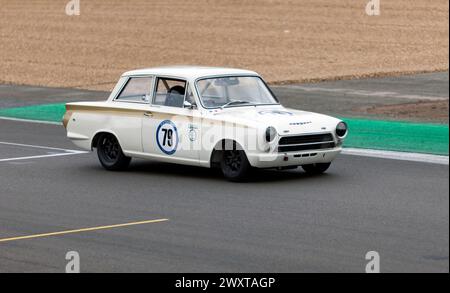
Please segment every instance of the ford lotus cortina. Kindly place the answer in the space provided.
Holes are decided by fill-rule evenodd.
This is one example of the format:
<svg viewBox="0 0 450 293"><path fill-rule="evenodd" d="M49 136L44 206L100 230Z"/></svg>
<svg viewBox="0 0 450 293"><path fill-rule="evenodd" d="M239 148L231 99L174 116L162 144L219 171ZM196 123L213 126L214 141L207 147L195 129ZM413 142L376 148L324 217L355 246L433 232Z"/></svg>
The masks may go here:
<svg viewBox="0 0 450 293"><path fill-rule="evenodd" d="M124 73L106 101L68 103L63 121L69 139L79 147L88 150L96 150L100 163L108 170L124 170L133 158L140 158L180 164L220 168L224 176L233 181L243 180L253 168L272 168L281 169L301 167L308 173L318 174L326 171L332 162L341 151L343 142L347 134L347 124L341 120L321 114L285 108L280 103L262 78L255 72L246 70L223 68L177 66L136 70Z"/></svg>

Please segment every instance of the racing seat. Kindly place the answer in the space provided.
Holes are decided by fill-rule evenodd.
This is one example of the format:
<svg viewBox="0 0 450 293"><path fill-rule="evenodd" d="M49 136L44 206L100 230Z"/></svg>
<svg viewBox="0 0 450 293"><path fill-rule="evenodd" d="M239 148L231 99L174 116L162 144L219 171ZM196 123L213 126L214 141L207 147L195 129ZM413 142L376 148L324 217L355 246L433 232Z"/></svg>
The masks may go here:
<svg viewBox="0 0 450 293"><path fill-rule="evenodd" d="M184 87L178 85L171 88L170 89L167 94L165 102L165 106L178 107L180 108L183 107L185 91Z"/></svg>

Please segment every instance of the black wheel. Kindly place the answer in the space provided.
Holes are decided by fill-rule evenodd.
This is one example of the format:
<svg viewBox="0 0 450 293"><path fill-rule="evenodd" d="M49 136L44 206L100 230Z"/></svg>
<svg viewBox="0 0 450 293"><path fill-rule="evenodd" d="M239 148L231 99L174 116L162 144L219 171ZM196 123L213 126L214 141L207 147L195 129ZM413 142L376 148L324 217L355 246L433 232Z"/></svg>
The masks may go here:
<svg viewBox="0 0 450 293"><path fill-rule="evenodd" d="M316 164L303 165L302 167L304 171L310 174L319 174L323 173L330 167L331 163L314 163Z"/></svg>
<svg viewBox="0 0 450 293"><path fill-rule="evenodd" d="M242 150L226 150L222 152L222 158L220 164L223 175L228 179L232 181L241 181L246 179L251 169L251 166L248 160L244 151Z"/></svg>
<svg viewBox="0 0 450 293"><path fill-rule="evenodd" d="M108 170L115 171L123 170L127 168L131 160L131 158L124 155L117 139L114 135L108 134L102 134L98 141L97 148L97 152L99 160L103 167Z"/></svg>

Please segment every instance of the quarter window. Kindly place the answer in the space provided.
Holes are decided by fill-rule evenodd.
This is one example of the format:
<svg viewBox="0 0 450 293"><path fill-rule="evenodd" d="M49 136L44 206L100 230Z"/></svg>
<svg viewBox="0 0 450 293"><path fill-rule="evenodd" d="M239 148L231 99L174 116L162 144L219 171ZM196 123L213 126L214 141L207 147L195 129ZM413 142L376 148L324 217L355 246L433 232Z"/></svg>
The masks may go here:
<svg viewBox="0 0 450 293"><path fill-rule="evenodd" d="M187 89L186 99L184 99L192 105L196 105L195 99L190 85L188 85L188 91Z"/></svg>
<svg viewBox="0 0 450 293"><path fill-rule="evenodd" d="M151 93L151 89L153 81L153 77L134 77L130 78L124 88L120 94L115 100L121 101L128 102L136 102L147 103L150 101Z"/></svg>

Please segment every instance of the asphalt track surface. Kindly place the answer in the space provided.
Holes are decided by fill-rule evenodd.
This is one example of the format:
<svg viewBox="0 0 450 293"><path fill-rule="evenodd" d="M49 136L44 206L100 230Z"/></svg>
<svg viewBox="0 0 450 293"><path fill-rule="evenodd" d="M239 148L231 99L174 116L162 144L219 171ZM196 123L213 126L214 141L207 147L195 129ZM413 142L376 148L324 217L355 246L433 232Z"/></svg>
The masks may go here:
<svg viewBox="0 0 450 293"><path fill-rule="evenodd" d="M127 172L108 172L101 168L94 153L8 161L4 159L58 154L65 151L6 144L4 142L68 149L74 149L61 126L1 120L0 125L0 272L64 272L66 264L65 256L68 251L80 252L82 272L364 272L366 264L365 253L374 250L380 254L382 272L449 272L449 170L447 165L421 163L342 155L333 164L328 173L320 176L308 176L300 170L284 171L257 171L248 183L231 183L224 180L219 173L207 169L135 160ZM4 238L165 218L170 221L94 231L1 242Z"/></svg>
<svg viewBox="0 0 450 293"><path fill-rule="evenodd" d="M390 105L395 105L425 101L449 101L449 72L443 72L418 74L378 78L370 78L350 80L326 81L325 82L293 85L270 86L284 105L295 108L299 108L309 111L315 111L331 115L344 116L360 116L369 115L356 110L360 108L373 106ZM372 116L371 118L379 119L380 117Z"/></svg>

